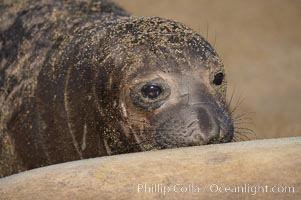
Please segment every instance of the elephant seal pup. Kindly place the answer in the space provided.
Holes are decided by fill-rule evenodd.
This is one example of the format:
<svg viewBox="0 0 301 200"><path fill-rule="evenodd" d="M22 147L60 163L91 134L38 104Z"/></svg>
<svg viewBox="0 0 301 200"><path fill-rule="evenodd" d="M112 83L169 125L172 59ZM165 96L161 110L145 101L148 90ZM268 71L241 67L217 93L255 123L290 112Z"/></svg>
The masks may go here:
<svg viewBox="0 0 301 200"><path fill-rule="evenodd" d="M79 159L140 151L227 142L231 141L234 129L231 117L225 103L226 83L223 65L216 52L204 38L181 23L155 17L131 17L121 8L112 2L103 0L74 0L21 1L5 0L0 3L1 20L0 25L0 116L0 177L34 168Z"/></svg>

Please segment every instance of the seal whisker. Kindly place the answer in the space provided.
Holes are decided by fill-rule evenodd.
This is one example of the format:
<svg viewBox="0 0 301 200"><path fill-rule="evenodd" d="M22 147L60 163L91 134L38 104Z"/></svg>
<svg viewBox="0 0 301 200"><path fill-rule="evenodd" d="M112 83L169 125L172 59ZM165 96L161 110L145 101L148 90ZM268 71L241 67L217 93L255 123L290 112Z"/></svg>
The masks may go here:
<svg viewBox="0 0 301 200"><path fill-rule="evenodd" d="M231 112L230 110L230 115L234 115L233 114L242 104L245 100L245 97L242 98L241 95L238 99L238 100L236 104L233 108Z"/></svg>
<svg viewBox="0 0 301 200"><path fill-rule="evenodd" d="M256 113L254 112L245 112L243 113L242 113L234 117L233 116L233 120L235 120L243 118L246 116ZM250 117L249 119L251 119Z"/></svg>
<svg viewBox="0 0 301 200"><path fill-rule="evenodd" d="M255 134L255 132L251 129L246 127L242 127L241 125L252 124L252 118L248 117L251 114L253 114L253 112L244 112L237 115L235 115L235 114L239 108L243 103L245 101L245 97L241 98L243 97L239 96L236 102L234 107L232 109L230 108L232 103L234 99L234 96L236 91L236 87L235 86L231 95L230 99L227 104L227 107L230 112L234 128L234 138L237 137L235 138L239 137L240 141L242 139L248 139L249 141L249 137L246 136L246 134Z"/></svg>
<svg viewBox="0 0 301 200"><path fill-rule="evenodd" d="M233 121L233 123L235 126L246 125L246 124L253 125L253 122L249 121L245 120L247 121L241 120L237 121Z"/></svg>
<svg viewBox="0 0 301 200"><path fill-rule="evenodd" d="M234 119L233 118L233 123L244 123L245 122L246 123L253 124L253 122L252 118L248 117L242 117L244 118Z"/></svg>
<svg viewBox="0 0 301 200"><path fill-rule="evenodd" d="M243 131L239 131L237 132L233 132L237 135L243 136L247 137L247 135L254 135L255 137L255 133L247 132Z"/></svg>
<svg viewBox="0 0 301 200"><path fill-rule="evenodd" d="M246 123L253 124L254 123L252 118L248 117L244 117L237 119L233 119L233 123Z"/></svg>
<svg viewBox="0 0 301 200"><path fill-rule="evenodd" d="M236 89L236 87L235 87L232 92L231 95L230 99L226 105L227 110L230 110L230 107L232 103L233 99Z"/></svg>
<svg viewBox="0 0 301 200"><path fill-rule="evenodd" d="M206 25L207 25L206 30L206 36L205 38L208 42L209 32L209 24L207 20Z"/></svg>
<svg viewBox="0 0 301 200"><path fill-rule="evenodd" d="M252 129L244 127L236 127L237 130L246 130L252 132L254 132Z"/></svg>
<svg viewBox="0 0 301 200"><path fill-rule="evenodd" d="M240 133L236 133L236 137L240 139L240 141L250 140L250 139L247 135Z"/></svg>
<svg viewBox="0 0 301 200"><path fill-rule="evenodd" d="M214 36L213 48L216 48L217 34L216 30L213 32L215 33Z"/></svg>

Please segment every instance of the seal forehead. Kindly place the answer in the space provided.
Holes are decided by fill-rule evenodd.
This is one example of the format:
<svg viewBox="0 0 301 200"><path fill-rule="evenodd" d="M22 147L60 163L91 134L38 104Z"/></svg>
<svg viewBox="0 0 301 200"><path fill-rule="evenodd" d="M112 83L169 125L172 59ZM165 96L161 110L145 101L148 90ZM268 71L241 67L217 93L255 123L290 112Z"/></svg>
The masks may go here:
<svg viewBox="0 0 301 200"><path fill-rule="evenodd" d="M143 68L143 71L150 68L150 66L157 66L157 69L164 72L191 73L191 70L202 68L206 69L217 68L222 69L223 65L214 49L211 46L204 38L190 28L178 22L172 20L164 19L157 17L121 17L117 19L112 19L105 25L107 38L106 42L107 50L106 52L121 52L116 54L123 54L123 60L127 60L126 65L129 65L130 59L134 64L133 69ZM142 66L138 64L142 62Z"/></svg>
<svg viewBox="0 0 301 200"><path fill-rule="evenodd" d="M185 49L198 56L204 60L211 56L216 57L217 53L205 39L197 33L188 27L181 23L174 21L157 17L146 17L141 18L137 17L123 17L116 20L116 23L109 25L108 29L110 32L111 37L121 36L122 43L128 47L134 47L138 45L142 45L147 44L153 47L151 49L162 49L160 50L172 49L177 50L179 54L179 52Z"/></svg>

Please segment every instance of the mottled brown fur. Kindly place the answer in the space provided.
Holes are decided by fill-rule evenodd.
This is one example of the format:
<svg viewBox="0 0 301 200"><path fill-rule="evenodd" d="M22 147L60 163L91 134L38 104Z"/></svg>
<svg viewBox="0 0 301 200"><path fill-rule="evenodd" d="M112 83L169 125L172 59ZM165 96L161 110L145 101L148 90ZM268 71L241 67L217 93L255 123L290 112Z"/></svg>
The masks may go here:
<svg viewBox="0 0 301 200"><path fill-rule="evenodd" d="M73 1L50 0L40 1L0 1L0 12L5 13L0 20L0 118L0 177L21 171L47 165L85 158L146 150L213 143L230 141L233 133L231 119L225 106L226 82L219 86L213 85L211 81L215 73L223 71L223 66L215 51L200 35L180 23L159 18L143 18L131 17L123 10L112 2L104 0L98 1L79 0ZM200 93L194 103L200 103L199 98L202 94L209 110L202 111L204 120L212 112L219 129L215 135L202 136L191 133L186 137L180 123L187 124L185 117L178 119L179 123L170 123L172 117L163 113L171 111L176 114L180 104L184 115L189 115L197 107L191 106L191 111L184 111L187 106L182 102L176 105L176 100L183 97L173 88L170 102L166 103L160 109L151 112L134 108L130 101L128 92L134 84L131 79L149 71L147 70L159 71L166 80L179 76L179 79L194 79ZM164 119L169 120L164 124L160 124ZM158 135L158 130L164 134ZM123 108L127 112L120 112ZM174 124L180 126L172 128ZM211 130L213 127L204 127ZM192 93L198 94L194 89Z"/></svg>

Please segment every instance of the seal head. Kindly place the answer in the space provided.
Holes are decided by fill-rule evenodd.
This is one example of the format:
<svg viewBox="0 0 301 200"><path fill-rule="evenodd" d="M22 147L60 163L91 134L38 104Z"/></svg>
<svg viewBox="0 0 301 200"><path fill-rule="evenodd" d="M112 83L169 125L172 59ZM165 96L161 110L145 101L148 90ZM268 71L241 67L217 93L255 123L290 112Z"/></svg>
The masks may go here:
<svg viewBox="0 0 301 200"><path fill-rule="evenodd" d="M126 17L108 21L111 23L104 25L105 29L95 31L94 37L101 38L101 48L97 49L97 45L93 50L94 58L88 62L93 62L96 77L93 82L93 95L100 115L99 119L106 128L103 135L105 143L106 151L110 154L125 152L168 148L226 142L231 141L233 134L233 124L229 113L225 104L226 86L224 67L216 52L205 39L181 23L159 18L146 18ZM82 51L87 44L79 44L78 53L74 52L66 57L70 58L73 55L84 55L92 53ZM78 64L86 58L80 57L76 63L72 63L72 66L79 66L82 72L87 65Z"/></svg>

